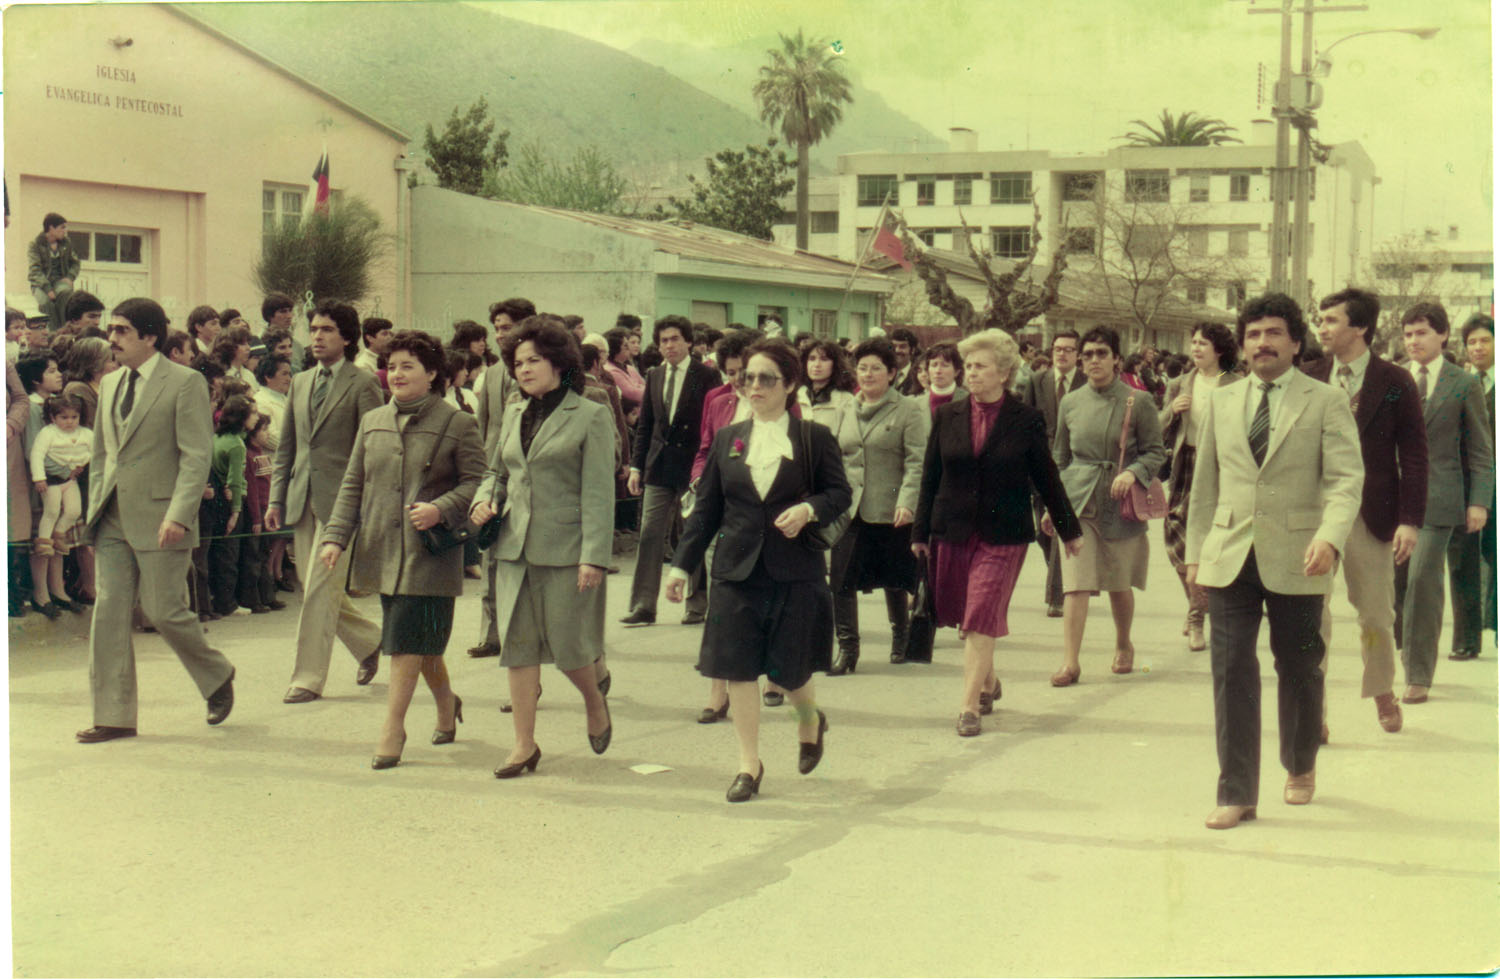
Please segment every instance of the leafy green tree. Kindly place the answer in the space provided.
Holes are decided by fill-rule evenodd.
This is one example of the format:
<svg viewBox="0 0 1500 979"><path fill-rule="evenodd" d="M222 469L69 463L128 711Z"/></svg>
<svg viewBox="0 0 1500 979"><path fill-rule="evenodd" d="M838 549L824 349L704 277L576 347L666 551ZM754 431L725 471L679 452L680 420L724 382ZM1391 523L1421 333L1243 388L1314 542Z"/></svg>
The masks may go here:
<svg viewBox="0 0 1500 979"><path fill-rule="evenodd" d="M391 237L382 231L379 215L359 196L345 194L333 200L327 213L314 213L293 226L280 226L263 237L262 257L252 266L252 279L263 293L280 292L299 298L311 293L314 297L356 302L364 298L370 290L373 267L387 254Z"/></svg>
<svg viewBox="0 0 1500 979"><path fill-rule="evenodd" d="M455 107L441 136L436 135L430 123L425 128L424 147L427 154L426 165L438 177L438 186L470 194L479 194L485 183L486 175L506 166L508 129L494 135L495 122L490 119L486 100L481 97L463 114Z"/></svg>
<svg viewBox="0 0 1500 979"><path fill-rule="evenodd" d="M513 165L501 172L493 170L484 183L484 196L519 203L598 213L619 214L627 210L624 199L633 186L596 147L590 146L577 150L571 159L564 162L548 155L542 143L533 140L522 146Z"/></svg>
<svg viewBox="0 0 1500 979"><path fill-rule="evenodd" d="M1118 137L1133 145L1162 147L1175 146L1205 146L1242 142L1234 134L1238 130L1220 119L1205 117L1191 111L1175 116L1167 109L1163 109L1157 127L1137 118L1130 123L1138 129Z"/></svg>
<svg viewBox="0 0 1500 979"><path fill-rule="evenodd" d="M689 199L669 198L675 217L771 241L773 225L784 215L781 200L797 183L791 172L793 165L782 150L776 149L777 140L771 137L765 146L748 145L743 152L726 149L706 160L707 178L701 181L691 174L687 177L692 186L692 195ZM665 210L658 204L657 217L667 217Z"/></svg>
<svg viewBox="0 0 1500 979"><path fill-rule="evenodd" d="M794 38L779 34L782 48L768 50L770 62L759 69L760 76L753 89L763 121L779 129L784 138L797 149L796 202L796 247L805 251L808 247L810 215L808 203L809 149L829 134L842 118L842 103L852 103L849 84L834 57L832 46L824 39L805 41L800 28Z"/></svg>

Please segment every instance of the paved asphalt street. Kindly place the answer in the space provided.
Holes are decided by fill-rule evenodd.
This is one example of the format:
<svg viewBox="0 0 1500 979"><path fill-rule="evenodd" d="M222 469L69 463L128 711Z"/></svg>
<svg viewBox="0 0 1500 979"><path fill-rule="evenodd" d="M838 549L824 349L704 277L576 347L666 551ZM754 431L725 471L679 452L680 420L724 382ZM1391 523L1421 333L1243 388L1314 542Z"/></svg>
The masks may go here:
<svg viewBox="0 0 1500 979"><path fill-rule="evenodd" d="M1371 701L1361 701L1353 613L1340 598L1329 689L1332 742L1320 755L1314 804L1286 807L1276 749L1274 677L1262 632L1264 738L1260 819L1224 833L1204 829L1216 780L1208 659L1179 636L1185 603L1159 545L1136 618L1137 673L1111 676L1108 603L1093 604L1079 686L1058 690L1046 683L1059 661L1060 623L1041 614L1042 563L1031 550L997 657L1005 695L979 738L956 737L961 650L953 630L941 632L934 665L889 665L882 598L864 597L865 651L857 675L815 681L830 723L823 765L802 778L789 707L763 714L763 792L744 806L723 801L737 763L731 724L697 725L707 686L692 669L700 633L664 602L659 626L626 630L613 622L626 608L630 565L607 581L614 743L602 758L589 752L581 703L560 673L544 672L538 772L504 783L490 776L513 740L497 661L467 659L478 617L478 594L462 597L448 661L466 710L456 745L431 747L432 698L419 686L401 766L373 772L368 764L385 706L385 668L368 689L354 685L354 661L339 646L325 700L285 707L296 609L212 623L208 637L237 664L236 709L222 728L205 727L203 701L159 637L138 634L140 737L84 747L71 735L90 723L85 620L11 622L9 671L13 962L16 976L1116 975L1485 972L1500 966L1496 661L1492 644L1476 662L1440 661L1430 703L1407 707L1404 732L1382 733Z"/></svg>

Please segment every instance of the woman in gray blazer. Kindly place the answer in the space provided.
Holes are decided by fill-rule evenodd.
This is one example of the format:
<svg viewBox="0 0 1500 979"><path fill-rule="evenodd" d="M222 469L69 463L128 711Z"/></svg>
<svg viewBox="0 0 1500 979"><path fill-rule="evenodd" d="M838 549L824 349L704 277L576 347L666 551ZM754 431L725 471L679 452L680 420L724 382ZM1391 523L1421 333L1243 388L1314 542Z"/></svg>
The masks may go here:
<svg viewBox="0 0 1500 979"><path fill-rule="evenodd" d="M883 337L860 342L853 355L859 391L854 409L860 438L857 467L863 469L862 485L855 489L854 520L831 554L830 583L835 599L835 618L838 649L829 676L855 671L860 651L857 611L857 593L883 588L892 632L891 662L904 663L909 619L909 596L916 586L917 565L910 548L911 527L918 501L922 465L931 424L926 398L905 398L893 384L897 371L894 345Z"/></svg>
<svg viewBox="0 0 1500 979"><path fill-rule="evenodd" d="M1147 487L1166 459L1155 405L1148 393L1133 390L1117 378L1121 360L1118 333L1107 327L1096 327L1083 336L1081 361L1088 383L1067 394L1060 402L1054 452L1065 490L1083 528L1082 549L1077 553L1061 553L1062 586L1064 594L1064 664L1051 678L1052 685L1062 687L1076 683L1080 677L1079 654L1091 594L1108 591L1116 632L1116 651L1111 670L1118 674L1132 672L1134 651L1130 636L1134 610L1133 588L1145 589L1149 555L1145 521L1126 520L1120 515L1119 504L1135 484ZM1130 422L1126 435L1123 467L1119 466L1121 433L1129 410ZM1042 520L1044 533L1054 532L1049 515Z"/></svg>
<svg viewBox="0 0 1500 979"><path fill-rule="evenodd" d="M404 720L420 673L435 697L438 715L433 744L452 743L461 714L461 699L453 692L442 657L451 631L454 599L463 592L463 550L460 545L433 555L424 545L421 532L442 524L453 529L462 526L483 472L483 449L475 419L442 400L444 352L438 340L419 331L402 331L390 341L387 378L393 401L365 413L361 420L334 508L322 535L319 559L331 570L354 539L358 558L349 564L351 590L380 593L383 617L381 647L392 658L387 715L372 763L374 769L392 768L399 762L406 738Z"/></svg>
<svg viewBox="0 0 1500 979"><path fill-rule="evenodd" d="M611 556L613 533L615 436L610 409L579 395L585 385L579 344L559 318L541 315L526 318L503 340L502 357L525 397L506 407L500 434L470 515L477 525L498 518L504 521L494 546L496 622L501 641L501 665L507 667L516 741L505 763L495 770L496 778L512 778L536 768L542 754L534 738L541 663L553 662L579 690L586 708L588 741L594 753L603 754L612 739L612 724L605 696L608 684L596 679L595 664L603 654L605 575Z"/></svg>

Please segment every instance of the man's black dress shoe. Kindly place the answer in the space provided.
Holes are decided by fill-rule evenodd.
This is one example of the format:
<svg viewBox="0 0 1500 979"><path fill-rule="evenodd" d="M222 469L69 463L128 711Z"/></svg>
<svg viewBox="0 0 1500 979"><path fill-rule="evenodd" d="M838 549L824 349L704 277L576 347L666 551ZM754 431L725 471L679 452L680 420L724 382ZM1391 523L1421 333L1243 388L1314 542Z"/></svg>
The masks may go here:
<svg viewBox="0 0 1500 979"><path fill-rule="evenodd" d="M283 704L300 704L312 702L320 699L321 695L314 691L298 687L292 687L286 694L283 699Z"/></svg>
<svg viewBox="0 0 1500 979"><path fill-rule="evenodd" d="M368 685L376 675L378 671L381 649L378 645L372 653L359 662L356 677L356 683L361 686Z"/></svg>
<svg viewBox="0 0 1500 979"><path fill-rule="evenodd" d="M1455 661L1464 661L1478 658L1479 654L1477 650L1457 650L1450 654L1448 658Z"/></svg>
<svg viewBox="0 0 1500 979"><path fill-rule="evenodd" d="M467 655L473 658L483 658L496 656L500 655L501 650L498 644L483 643L467 650Z"/></svg>
<svg viewBox="0 0 1500 979"><path fill-rule="evenodd" d="M817 740L813 743L807 743L803 742L799 744L799 754L798 769L801 774L808 774L816 768L820 761L823 754L823 736L828 728L826 717L819 708L818 713L818 721Z"/></svg>
<svg viewBox="0 0 1500 979"><path fill-rule="evenodd" d="M752 796L758 793L764 772L764 767L762 763L756 776L753 777L743 771L737 774L726 794L727 801L733 803L748 801Z"/></svg>
<svg viewBox="0 0 1500 979"><path fill-rule="evenodd" d="M653 625L656 619L656 613L645 609L634 609L627 616L620 618L620 622L627 625Z"/></svg>
<svg viewBox="0 0 1500 979"><path fill-rule="evenodd" d="M75 739L81 743L98 743L123 738L136 737L137 729L133 727L96 726L76 732Z"/></svg>
<svg viewBox="0 0 1500 979"><path fill-rule="evenodd" d="M223 722L231 713L234 703L233 681L235 673L233 668L229 677L207 700L207 724L212 725L217 725Z"/></svg>
<svg viewBox="0 0 1500 979"><path fill-rule="evenodd" d="M680 623L683 625L693 625L702 624L706 621L706 617L705 613L691 612L684 616Z"/></svg>

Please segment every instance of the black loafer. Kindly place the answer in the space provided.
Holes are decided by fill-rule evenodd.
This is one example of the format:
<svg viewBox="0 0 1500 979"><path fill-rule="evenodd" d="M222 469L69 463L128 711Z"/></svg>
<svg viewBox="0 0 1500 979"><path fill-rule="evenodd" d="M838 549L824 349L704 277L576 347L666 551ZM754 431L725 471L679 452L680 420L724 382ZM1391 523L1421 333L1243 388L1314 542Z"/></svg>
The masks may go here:
<svg viewBox="0 0 1500 979"><path fill-rule="evenodd" d="M607 725L604 731L598 735L588 734L588 741L594 753L602 755L609 747L612 737L612 720L609 715L608 704L605 700Z"/></svg>
<svg viewBox="0 0 1500 979"><path fill-rule="evenodd" d="M212 725L221 724L231 713L234 703L233 681L235 673L232 668L229 678L207 699L207 724Z"/></svg>
<svg viewBox="0 0 1500 979"><path fill-rule="evenodd" d="M630 612L627 616L623 617L619 620L622 624L636 626L655 624L656 616L655 612L644 609L637 609Z"/></svg>
<svg viewBox="0 0 1500 979"><path fill-rule="evenodd" d="M357 671L356 678L357 685L362 686L368 685L376 675L378 671L381 650L378 646L371 654L360 661Z"/></svg>
<svg viewBox="0 0 1500 979"><path fill-rule="evenodd" d="M706 620L706 615L703 613L695 613L687 613L681 621L681 625L692 625L703 624Z"/></svg>
<svg viewBox="0 0 1500 979"><path fill-rule="evenodd" d="M96 725L76 733L75 738L79 743L98 743L123 738L136 737L137 729L133 727L100 726Z"/></svg>
<svg viewBox="0 0 1500 979"><path fill-rule="evenodd" d="M807 775L816 768L820 761L823 754L823 737L828 728L826 717L820 708L817 713L819 720L817 734L817 740L813 743L799 743L798 771L802 774Z"/></svg>
<svg viewBox="0 0 1500 979"><path fill-rule="evenodd" d="M764 766L761 762L757 775L753 777L743 771L737 774L726 794L726 801L736 803L747 801L758 792L764 772Z"/></svg>
<svg viewBox="0 0 1500 979"><path fill-rule="evenodd" d="M705 708L701 711L697 721L700 724L712 724L726 717L729 709L729 704L727 700L720 708Z"/></svg>
<svg viewBox="0 0 1500 979"><path fill-rule="evenodd" d="M782 693L768 689L763 694L763 704L767 707L778 707L783 705L784 701L784 697Z"/></svg>
<svg viewBox="0 0 1500 979"><path fill-rule="evenodd" d="M467 650L467 655L473 658L482 658L499 656L501 651L500 646L496 644L483 643Z"/></svg>

